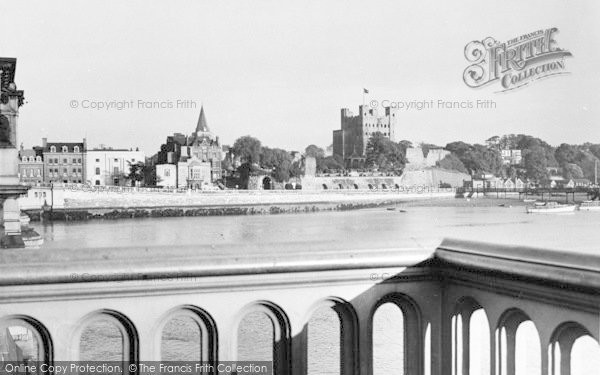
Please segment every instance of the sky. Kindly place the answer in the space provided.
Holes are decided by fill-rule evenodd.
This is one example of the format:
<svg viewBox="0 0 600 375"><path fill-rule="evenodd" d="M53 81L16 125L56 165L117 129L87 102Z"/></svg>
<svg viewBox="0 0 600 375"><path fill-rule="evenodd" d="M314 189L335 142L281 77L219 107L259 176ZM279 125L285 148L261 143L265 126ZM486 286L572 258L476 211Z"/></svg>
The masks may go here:
<svg viewBox="0 0 600 375"><path fill-rule="evenodd" d="M332 143L332 131L340 127L340 108L348 108L357 113L360 103L413 101L463 101L493 100L495 109L444 109L402 110L400 121L400 139L444 145L457 139L480 144L493 135L523 133L538 136L552 144L593 142L600 143L600 48L600 1L588 0L574 2L549 0L487 2L477 1L236 1L2 1L0 17L0 56L17 58L16 85L25 91L27 103L21 108L18 139L27 147L40 144L42 136L52 141L75 141L87 138L88 146L139 147L148 155L155 153L169 134L193 132L203 104L209 126L224 144L231 144L240 136L251 135L261 140L264 145L302 151L309 143L325 147ZM497 85L473 89L463 83L463 72L469 64L463 53L468 42L491 37L503 42L535 30L558 27L557 44L574 55L564 61L569 74L543 79L521 89L500 93ZM129 103L131 108L92 108L96 103ZM164 108L148 108L147 102L159 102Z"/></svg>

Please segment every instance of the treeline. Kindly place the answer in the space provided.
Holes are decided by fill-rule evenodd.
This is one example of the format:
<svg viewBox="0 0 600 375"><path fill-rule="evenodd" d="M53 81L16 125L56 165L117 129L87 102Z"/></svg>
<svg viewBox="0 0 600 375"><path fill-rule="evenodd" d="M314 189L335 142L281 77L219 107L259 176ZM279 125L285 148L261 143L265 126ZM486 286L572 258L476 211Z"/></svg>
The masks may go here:
<svg viewBox="0 0 600 375"><path fill-rule="evenodd" d="M248 174L260 172L271 175L277 182L284 182L291 178L301 176L304 172L304 165L302 160L295 160L291 152L278 148L270 148L262 145L261 141L251 136L244 136L237 139L232 146L232 151L242 164L237 169L243 180ZM393 142L381 133L377 132L372 135L368 141L366 148L366 162L364 169L372 170L401 172L406 163L406 148L413 146L409 141ZM345 170L343 158L338 155L326 156L325 149L312 144L303 149L303 157L310 156L316 158L316 173L325 173ZM222 169L235 170L230 160L226 160Z"/></svg>
<svg viewBox="0 0 600 375"><path fill-rule="evenodd" d="M439 167L475 175L480 174L492 174L505 178L517 178L539 181L548 179L555 169L566 179L577 178L586 178L593 181L596 162L600 161L600 144L585 143L580 145L562 144L556 148L539 138L522 134L490 137L485 144L471 144L461 141L450 142L443 147L451 153L438 163ZM232 148L233 153L240 158L241 166L237 169L242 179L246 179L250 174L259 172L271 175L277 182L285 182L291 178L301 176L304 172L303 158L296 158L288 151L278 148L270 148L262 145L259 139L249 136L244 136L237 139ZM407 163L406 150L414 145L408 141L393 142L381 133L375 132L367 141L364 169L388 172L401 173ZM343 159L337 155L327 157L324 149L312 144L303 151L304 156L313 156L316 160L316 168L318 173L338 171L345 169ZM502 150L520 150L522 161L518 164L504 164L502 158ZM422 147L425 157L431 148L441 148L433 144L421 143L417 146ZM225 160L223 168L233 171L234 167L229 160Z"/></svg>
<svg viewBox="0 0 600 375"><path fill-rule="evenodd" d="M439 163L440 167L454 169L473 174L492 174L506 178L526 178L539 181L549 178L553 170L557 170L565 179L578 178L585 178L594 181L595 165L600 159L600 144L585 143L580 145L571 145L564 143L555 148L541 139L529 135L517 134L511 134L502 136L495 136L487 140L487 145L475 144L470 144L460 141L448 143L444 148L452 153ZM502 164L502 150L520 150L522 159L520 163L515 165Z"/></svg>
<svg viewBox="0 0 600 375"><path fill-rule="evenodd" d="M240 175L241 184L245 186L251 173L261 172L272 176L276 181L281 182L287 181L292 177L299 177L302 173L302 169L299 161L294 161L294 158L290 152L279 148L270 148L262 145L259 139L249 136L244 136L237 139L232 148L233 153L240 159L241 164L237 169ZM234 167L231 160L226 159L223 162L222 169L233 171Z"/></svg>

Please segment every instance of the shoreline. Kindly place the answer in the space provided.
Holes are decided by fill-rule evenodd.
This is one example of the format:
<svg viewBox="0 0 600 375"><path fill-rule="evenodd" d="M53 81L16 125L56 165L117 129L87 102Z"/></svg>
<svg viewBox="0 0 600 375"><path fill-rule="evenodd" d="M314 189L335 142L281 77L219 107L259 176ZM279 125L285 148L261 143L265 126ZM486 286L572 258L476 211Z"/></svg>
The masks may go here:
<svg viewBox="0 0 600 375"><path fill-rule="evenodd" d="M457 198L447 195L417 195L405 196L390 195L373 197L369 199L343 200L315 200L300 202L231 203L219 204L189 205L171 205L95 207L74 207L56 208L50 211L34 210L23 210L33 222L46 221L74 221L111 220L141 218L174 217L220 216L270 215L296 213L309 213L333 211L344 211L387 207L392 208L433 207L500 207L525 206L529 204L515 196L499 196L491 195L468 198ZM555 201L564 202L564 197L552 197Z"/></svg>
<svg viewBox="0 0 600 375"><path fill-rule="evenodd" d="M63 208L45 212L38 210L24 210L32 222L47 221L78 221L101 220L111 220L141 218L176 217L221 216L268 215L296 213L309 213L331 211L346 211L391 206L410 201L390 199L366 202L319 202L291 203L280 203L221 205L189 206L138 207L86 208ZM437 197L432 199L440 201L451 198Z"/></svg>

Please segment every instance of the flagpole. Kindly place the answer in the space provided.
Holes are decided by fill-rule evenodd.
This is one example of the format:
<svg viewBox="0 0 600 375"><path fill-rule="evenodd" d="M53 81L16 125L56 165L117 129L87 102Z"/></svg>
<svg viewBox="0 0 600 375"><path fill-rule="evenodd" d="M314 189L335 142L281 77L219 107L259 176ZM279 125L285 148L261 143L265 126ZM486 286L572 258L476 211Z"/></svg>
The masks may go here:
<svg viewBox="0 0 600 375"><path fill-rule="evenodd" d="M362 100L363 98L363 104L362 102L363 106L363 110L365 110L365 90L363 87Z"/></svg>

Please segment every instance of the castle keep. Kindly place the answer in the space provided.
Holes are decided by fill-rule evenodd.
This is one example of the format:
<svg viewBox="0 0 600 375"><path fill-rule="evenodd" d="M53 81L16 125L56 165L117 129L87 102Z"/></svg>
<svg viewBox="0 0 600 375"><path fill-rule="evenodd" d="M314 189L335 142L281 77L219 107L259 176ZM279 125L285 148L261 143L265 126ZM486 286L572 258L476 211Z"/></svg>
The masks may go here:
<svg viewBox="0 0 600 375"><path fill-rule="evenodd" d="M359 107L359 114L355 115L347 108L341 108L341 129L333 131L333 154L343 158L346 168L363 168L366 158L366 148L368 139L375 133L379 132L393 141L397 143L398 127L398 108L384 107L384 111L380 114L377 108L371 108L365 104Z"/></svg>

